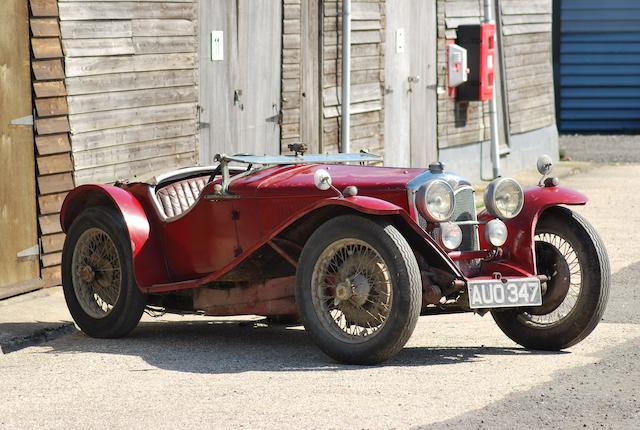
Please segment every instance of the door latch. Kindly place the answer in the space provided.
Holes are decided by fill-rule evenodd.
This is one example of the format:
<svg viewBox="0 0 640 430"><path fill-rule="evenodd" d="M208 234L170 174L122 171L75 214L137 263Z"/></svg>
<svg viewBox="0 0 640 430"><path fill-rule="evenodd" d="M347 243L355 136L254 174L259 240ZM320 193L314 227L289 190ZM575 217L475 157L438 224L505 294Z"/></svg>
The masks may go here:
<svg viewBox="0 0 640 430"><path fill-rule="evenodd" d="M206 111L205 110L201 105L197 105L197 113L198 117L197 124L197 129L199 130L204 128L208 128L210 124L209 122L203 122L202 119L202 113Z"/></svg>
<svg viewBox="0 0 640 430"><path fill-rule="evenodd" d="M276 114L270 117L266 118L265 122L270 122L275 123L279 125L282 125L283 119L283 115L282 110L280 110L277 104L272 104L272 107L276 113Z"/></svg>
<svg viewBox="0 0 640 430"><path fill-rule="evenodd" d="M235 90L234 91L234 103L233 101L234 106L237 106L238 105L241 110L244 110L244 106L241 102L242 91L241 89L237 89Z"/></svg>

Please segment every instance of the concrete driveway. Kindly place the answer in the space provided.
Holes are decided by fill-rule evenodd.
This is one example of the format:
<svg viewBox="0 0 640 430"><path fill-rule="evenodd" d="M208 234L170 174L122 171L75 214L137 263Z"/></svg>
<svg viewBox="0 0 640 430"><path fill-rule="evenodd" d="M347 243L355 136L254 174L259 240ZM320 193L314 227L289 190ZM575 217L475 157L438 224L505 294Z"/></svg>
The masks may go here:
<svg viewBox="0 0 640 430"><path fill-rule="evenodd" d="M640 165L599 167L564 180L563 185L574 187L589 195L592 203L578 210L594 223L607 244L613 271L612 295L604 320L590 337L565 353L526 352L501 334L490 317L463 315L422 317L410 342L398 356L381 366L368 367L336 365L319 352L300 328L195 318L146 319L130 337L120 340L96 340L77 333L53 341L0 356L0 428L190 428L401 428L420 427L451 428L640 428L640 294L636 280L640 275Z"/></svg>

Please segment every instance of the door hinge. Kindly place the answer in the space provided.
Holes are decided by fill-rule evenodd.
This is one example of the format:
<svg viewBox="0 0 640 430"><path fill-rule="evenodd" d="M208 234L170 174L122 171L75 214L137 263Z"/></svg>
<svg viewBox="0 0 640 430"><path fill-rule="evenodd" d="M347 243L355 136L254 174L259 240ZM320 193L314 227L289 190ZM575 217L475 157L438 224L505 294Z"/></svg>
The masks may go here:
<svg viewBox="0 0 640 430"><path fill-rule="evenodd" d="M39 245L36 244L29 248L27 248L18 252L16 256L19 259L30 259L39 257L40 253L40 249Z"/></svg>
<svg viewBox="0 0 640 430"><path fill-rule="evenodd" d="M12 125L33 126L34 122L33 115L29 115L23 117L12 120L10 123Z"/></svg>

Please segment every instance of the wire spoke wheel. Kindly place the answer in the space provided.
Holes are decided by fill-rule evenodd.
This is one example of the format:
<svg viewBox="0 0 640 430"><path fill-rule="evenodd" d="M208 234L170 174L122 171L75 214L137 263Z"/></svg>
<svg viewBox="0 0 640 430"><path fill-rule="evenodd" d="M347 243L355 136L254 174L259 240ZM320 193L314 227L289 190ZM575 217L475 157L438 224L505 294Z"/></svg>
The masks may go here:
<svg viewBox="0 0 640 430"><path fill-rule="evenodd" d="M498 310L492 311L492 316L501 330L515 342L530 349L551 350L556 351L570 347L581 341L592 332L602 318L608 299L610 284L610 269L605 247L595 229L581 216L564 207L553 207L546 210L538 222L535 233L535 251L537 272L548 277L543 289L542 305L530 308Z"/></svg>
<svg viewBox="0 0 640 430"><path fill-rule="evenodd" d="M575 311L582 290L583 276L583 264L571 243L564 237L556 233L543 232L535 235L535 240L537 244L544 244L552 246L555 252L562 256L564 262L568 268L569 277L568 282L568 290L565 297L555 309L548 313L541 315L536 315L524 312L520 316L523 323L536 327L544 327L556 325L567 319L571 313ZM539 267L539 272L544 273L549 268ZM548 274L554 277L554 272Z"/></svg>
<svg viewBox="0 0 640 430"><path fill-rule="evenodd" d="M74 291L80 305L84 311L93 318L100 319L110 314L117 302L122 290L122 274L121 263L116 246L110 236L102 229L94 227L86 230L80 236L73 251L71 270Z"/></svg>
<svg viewBox="0 0 640 430"><path fill-rule="evenodd" d="M361 240L349 238L335 241L322 252L314 267L312 277L312 297L314 309L324 327L334 336L343 341L350 343L358 343L365 342L378 333L389 317L393 299L393 291L389 269L380 254L371 245Z"/></svg>

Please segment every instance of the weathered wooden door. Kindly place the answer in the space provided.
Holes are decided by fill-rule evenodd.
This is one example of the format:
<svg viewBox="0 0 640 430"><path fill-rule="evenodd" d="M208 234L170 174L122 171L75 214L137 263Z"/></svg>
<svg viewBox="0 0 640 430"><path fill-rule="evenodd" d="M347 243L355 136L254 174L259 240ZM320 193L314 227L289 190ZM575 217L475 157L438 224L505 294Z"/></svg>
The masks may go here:
<svg viewBox="0 0 640 430"><path fill-rule="evenodd" d="M280 102L282 5L280 0L200 0L200 125L201 129L200 156L202 164L209 164L216 153L227 153L278 154L280 150L280 126L279 122Z"/></svg>
<svg viewBox="0 0 640 430"><path fill-rule="evenodd" d="M436 24L436 0L386 0L387 20L385 62L385 164L391 166L425 166L437 159L437 123Z"/></svg>
<svg viewBox="0 0 640 430"><path fill-rule="evenodd" d="M37 256L37 232L33 133L29 118L32 113L28 14L27 2L23 0L4 0L3 11L0 15L0 27L2 31L0 38L0 140L0 231L0 298L30 289L39 279L39 262ZM23 253L24 257L18 257L18 253Z"/></svg>

